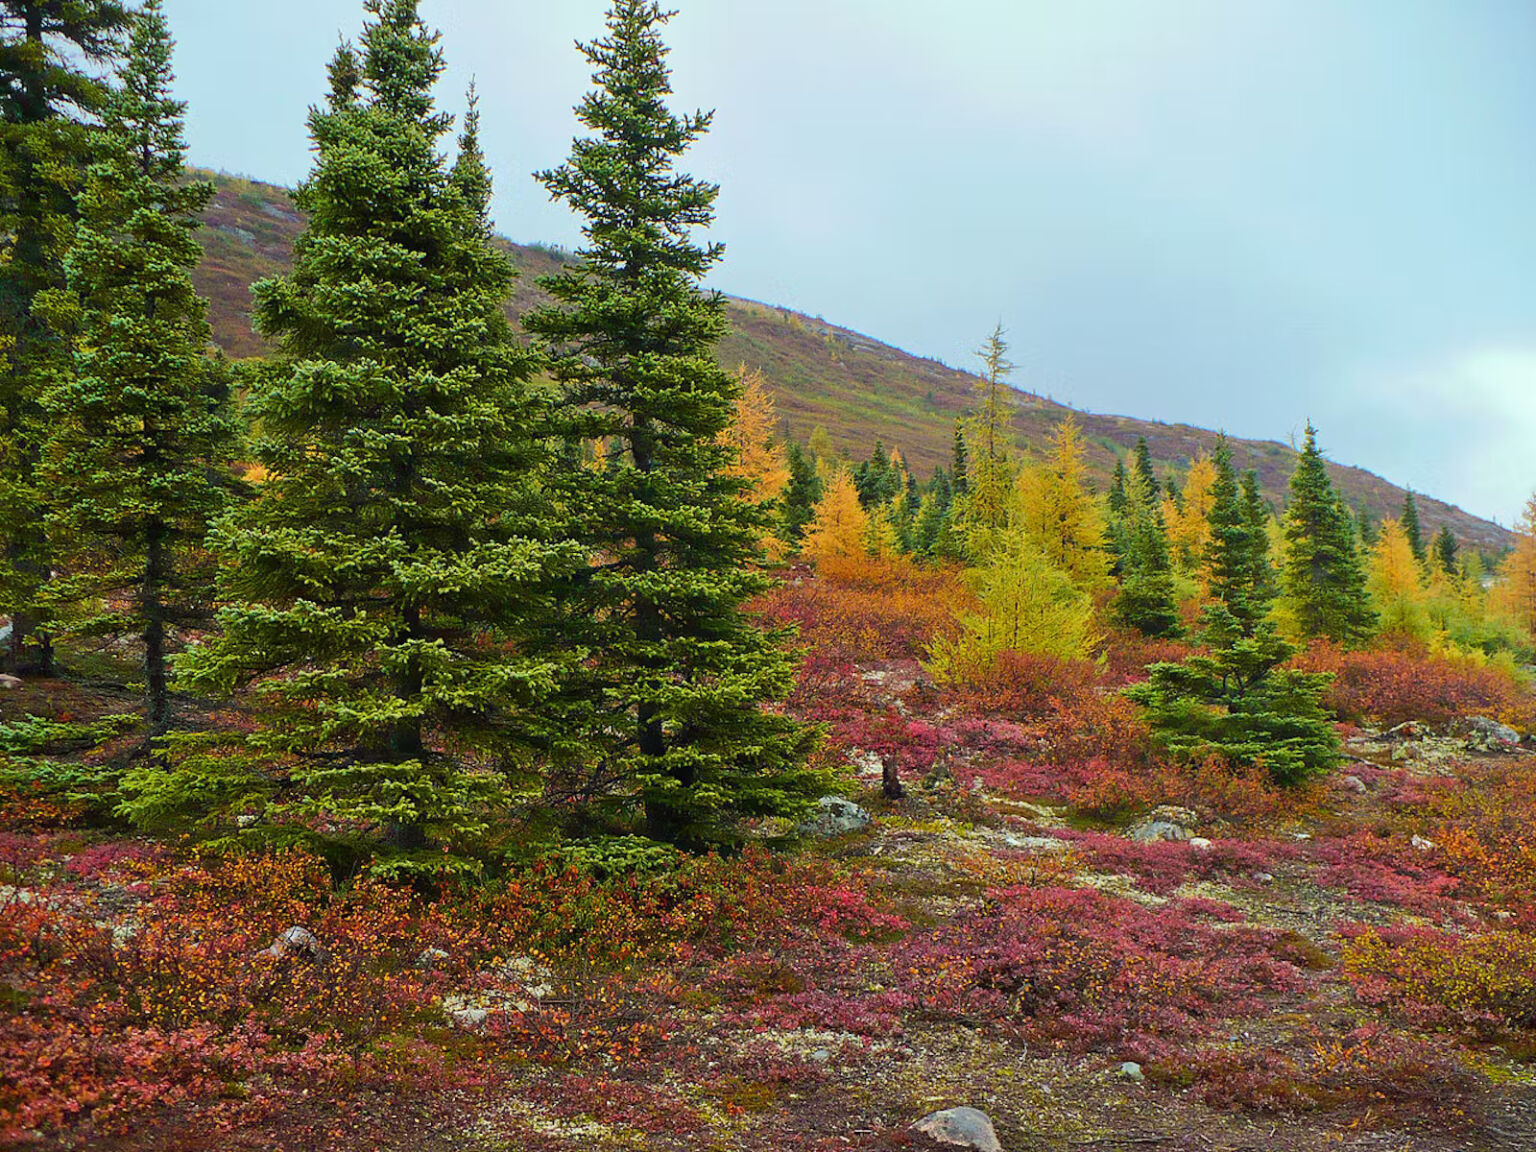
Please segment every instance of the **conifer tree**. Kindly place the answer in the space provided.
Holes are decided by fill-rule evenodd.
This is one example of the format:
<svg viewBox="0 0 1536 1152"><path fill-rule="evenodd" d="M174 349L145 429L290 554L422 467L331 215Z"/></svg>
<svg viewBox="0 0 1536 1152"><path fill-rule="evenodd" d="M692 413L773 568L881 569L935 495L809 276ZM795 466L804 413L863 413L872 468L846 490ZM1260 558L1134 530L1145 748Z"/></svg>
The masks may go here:
<svg viewBox="0 0 1536 1152"><path fill-rule="evenodd" d="M954 496L964 496L968 489L968 455L963 425L958 419L955 426L951 468L952 484L952 492Z"/></svg>
<svg viewBox="0 0 1536 1152"><path fill-rule="evenodd" d="M1155 501L1160 500L1162 494L1159 483L1155 475L1146 436L1139 436L1133 454L1133 467L1141 476L1151 499Z"/></svg>
<svg viewBox="0 0 1536 1152"><path fill-rule="evenodd" d="M294 201L309 217L289 276L256 284L256 322L278 349L253 380L251 407L261 433L255 452L268 473L258 495L215 533L226 560L222 635L186 654L178 666L189 685L213 694L252 684L264 721L247 745L262 757L293 765L277 802L342 827L360 827L369 847L383 833L400 867L443 867L446 852L481 834L506 798L506 773L565 737L543 705L565 659L531 651L532 620L554 572L582 558L558 541L537 475L548 469L539 442L540 405L527 384L533 366L513 338L503 310L515 273L491 241L489 190L473 104L451 169L437 149L453 118L436 110L431 93L444 68L437 35L422 25L415 0L366 0L367 20L357 49L343 43L332 60L328 100L309 115L316 162Z"/></svg>
<svg viewBox="0 0 1536 1152"><path fill-rule="evenodd" d="M784 493L782 506L781 535L785 542L792 546L797 545L813 515L815 506L821 495L821 483L814 460L791 439L786 450L786 461L789 477Z"/></svg>
<svg viewBox="0 0 1536 1152"><path fill-rule="evenodd" d="M94 124L108 92L98 73L117 56L130 23L128 8L118 0L0 0L0 259L0 613L10 617L12 628L4 656L7 670L52 672L52 648L46 629L46 587L52 566L45 524L47 505L38 466L49 426L42 398L67 382L73 370L69 341L46 305L47 295L65 288L64 262L76 227L76 197L101 135Z"/></svg>
<svg viewBox="0 0 1536 1152"><path fill-rule="evenodd" d="M1080 589L1093 589L1107 585L1110 565L1104 519L1098 503L1087 485L1086 462L1079 423L1070 415L1056 424L1051 433L1049 457L1022 470L1017 483L1016 525L1029 535L1051 564L1068 575Z"/></svg>
<svg viewBox="0 0 1536 1152"><path fill-rule="evenodd" d="M1003 651L1019 651L1065 659L1086 659L1101 640L1094 629L1092 598L1074 583L1069 575L1054 565L1026 532L1015 529L1007 531L986 564L975 570L973 580L980 611L960 614L958 635L941 637L934 643L928 670L941 682L960 683L990 668Z"/></svg>
<svg viewBox="0 0 1536 1152"><path fill-rule="evenodd" d="M1254 472L1248 472L1240 487L1225 437L1220 437L1215 454L1216 480L1212 487L1212 505L1205 561L1206 582L1211 597L1225 604L1245 634L1251 636L1268 609L1272 596L1265 515Z"/></svg>
<svg viewBox="0 0 1536 1152"><path fill-rule="evenodd" d="M578 263L544 282L556 303L525 318L526 326L551 345L554 376L564 390L563 433L574 441L609 437L621 450L610 474L565 477L575 536L597 556L597 566L569 586L562 605L569 634L550 643L580 646L593 654L565 690L563 720L585 743L588 768L617 783L615 801L643 807L646 833L657 840L694 844L731 839L737 817L796 811L819 781L802 766L810 734L763 707L789 690L793 663L776 638L755 629L740 607L767 584L752 567L764 515L741 498L741 484L728 476L717 437L729 418L737 383L718 368L712 353L726 326L723 297L700 290L701 278L723 255L720 245L695 243L692 230L712 223L718 187L676 171L678 158L710 127L711 113L677 115L666 106L671 87L661 30L669 15L653 0L614 0L602 38L582 46L595 86L576 109L588 136L576 140L567 163L539 176L549 193L579 214L586 240Z"/></svg>
<svg viewBox="0 0 1536 1152"><path fill-rule="evenodd" d="M1286 541L1282 583L1288 614L1302 637L1326 637L1342 642L1363 640L1373 632L1376 620L1367 600L1364 576L1354 536L1352 518L1335 492L1316 442L1316 429L1307 424L1304 447L1290 481L1289 500L1284 521Z"/></svg>
<svg viewBox="0 0 1536 1152"><path fill-rule="evenodd" d="M956 460L957 468L963 467L965 479L963 497L957 498L954 516L955 526L972 558L984 559L1009 525L1015 476L1006 379L1014 367L1006 358L1007 346L1000 323L979 353L983 361L984 373L976 385L978 407L964 423L964 455Z"/></svg>
<svg viewBox="0 0 1536 1152"><path fill-rule="evenodd" d="M804 535L801 552L807 558L822 563L831 560L845 560L866 556L870 530L870 516L863 506L852 478L845 469L836 473L827 484Z"/></svg>
<svg viewBox="0 0 1536 1152"><path fill-rule="evenodd" d="M1536 495L1532 495L1514 529L1517 542L1499 566L1496 581L1490 594L1491 608L1524 631L1531 638L1536 641Z"/></svg>
<svg viewBox="0 0 1536 1152"><path fill-rule="evenodd" d="M1405 493L1400 525L1414 558L1421 564L1428 558L1416 499L1411 487Z"/></svg>
<svg viewBox="0 0 1536 1152"><path fill-rule="evenodd" d="M1412 550L1410 533L1402 522L1389 518L1383 523L1377 543L1371 549L1367 580L1367 586L1384 634L1423 640L1427 638L1430 624L1427 605L1428 591L1425 585L1422 567Z"/></svg>
<svg viewBox="0 0 1536 1152"><path fill-rule="evenodd" d="M1112 608L1118 620L1150 636L1174 635L1180 630L1178 608L1166 532L1161 517L1161 509L1140 468L1134 468L1128 473L1125 512L1118 535L1123 547L1121 588Z"/></svg>
<svg viewBox="0 0 1536 1152"><path fill-rule="evenodd" d="M1211 490L1216 478L1216 466L1209 457L1202 456L1192 461L1181 492L1170 478L1165 485L1166 494L1162 506L1174 560L1181 571L1194 576L1201 568L1210 531L1209 520L1212 504Z"/></svg>
<svg viewBox="0 0 1536 1152"><path fill-rule="evenodd" d="M190 276L202 253L192 234L213 190L209 183L184 181L183 104L170 98L172 44L159 0L149 0L135 25L117 86L105 104L99 152L80 198L80 226L66 263L68 292L57 305L77 333L76 371L44 398L54 429L44 454L54 552L70 575L54 590L57 598L96 610L74 627L86 633L133 632L144 644L146 709L152 732L163 731L169 719L166 650L171 627L209 614L212 574L202 545L211 519L225 506L235 435L224 371L207 355L210 335L205 303L195 294Z"/></svg>
<svg viewBox="0 0 1536 1152"><path fill-rule="evenodd" d="M1448 525L1443 524L1433 543L1434 557L1441 570L1447 575L1453 576L1459 573L1458 550L1458 541Z"/></svg>

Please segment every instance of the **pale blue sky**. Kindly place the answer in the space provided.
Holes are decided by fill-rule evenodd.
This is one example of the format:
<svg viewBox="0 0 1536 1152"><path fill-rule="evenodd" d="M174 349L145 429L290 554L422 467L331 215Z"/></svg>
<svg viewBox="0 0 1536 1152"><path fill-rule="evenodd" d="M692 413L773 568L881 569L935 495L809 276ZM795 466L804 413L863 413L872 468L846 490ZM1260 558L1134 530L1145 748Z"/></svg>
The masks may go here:
<svg viewBox="0 0 1536 1152"><path fill-rule="evenodd" d="M724 185L714 235L729 249L715 284L735 294L786 304L962 367L999 317L1009 331L1020 384L1092 410L1224 427L1240 436L1291 439L1310 416L1330 454L1510 524L1536 483L1536 4L1510 0L954 0L940 8L925 0L671 0L681 11L668 31L680 107L715 107L717 125L687 167ZM354 36L363 15L359 0L164 0L180 45L177 63L194 162L291 184L308 169L304 109L323 92L324 66L341 34ZM588 76L571 42L600 31L604 0L423 0L423 14L443 31L450 72L442 101L455 110L471 74L479 81L501 230L517 240L577 243L577 225L528 176L564 159Z"/></svg>

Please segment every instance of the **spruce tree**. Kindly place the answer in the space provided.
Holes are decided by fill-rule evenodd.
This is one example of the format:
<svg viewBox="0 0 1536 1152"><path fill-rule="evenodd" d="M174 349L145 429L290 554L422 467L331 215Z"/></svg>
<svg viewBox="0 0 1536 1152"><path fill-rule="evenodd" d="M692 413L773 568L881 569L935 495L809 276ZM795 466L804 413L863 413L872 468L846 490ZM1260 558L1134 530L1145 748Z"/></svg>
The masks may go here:
<svg viewBox="0 0 1536 1152"><path fill-rule="evenodd" d="M1172 572L1171 557L1159 502L1154 499L1139 468L1128 473L1125 509L1117 534L1123 548L1121 589L1112 606L1117 619L1149 636L1176 635L1180 630L1177 597Z"/></svg>
<svg viewBox="0 0 1536 1152"><path fill-rule="evenodd" d="M641 806L647 835L663 841L698 844L732 839L738 817L796 812L821 781L803 766L811 734L762 706L789 691L793 664L776 637L755 629L740 607L767 583L753 567L760 517L725 473L717 436L730 411L736 383L716 365L712 350L725 329L724 299L700 289L700 279L723 255L719 244L696 244L691 232L712 222L718 187L676 171L677 160L709 126L712 114L676 115L665 104L671 88L661 31L669 16L653 0L615 0L602 38L580 47L593 69L594 88L576 110L589 135L576 140L566 165L539 175L548 192L580 215L586 240L578 263L544 283L557 303L525 318L526 326L551 344L554 377L564 389L564 432L572 440L606 438L620 447L620 465L608 475L583 472L564 478L577 537L597 558L597 565L568 586L563 606L568 634L549 641L593 653L566 686L562 720L585 741L586 766L622 811Z"/></svg>
<svg viewBox="0 0 1536 1152"><path fill-rule="evenodd" d="M48 525L59 563L67 573L53 594L90 612L74 629L89 633L134 633L143 642L146 712L154 733L168 723L166 648L172 625L207 618L212 575L203 544L210 520L225 506L236 430L229 412L227 375L208 354L210 330L190 276L202 253L192 234L213 191L209 183L184 181L183 104L170 98L172 44L159 0L150 0L138 17L118 82L103 111L102 158L91 168L80 202L80 225L66 264L68 289L57 310L73 316L77 339L76 371L44 398L53 426L42 464L51 508Z"/></svg>
<svg viewBox="0 0 1536 1152"><path fill-rule="evenodd" d="M120 0L0 0L0 258L0 612L12 620L4 664L12 672L28 669L51 673L52 649L46 630L46 587L52 565L45 526L46 503L38 464L49 427L42 398L68 381L73 367L69 341L45 301L65 286L64 260L75 232L76 197L101 135L94 123L108 92L98 73L119 53L131 17Z"/></svg>
<svg viewBox="0 0 1536 1152"><path fill-rule="evenodd" d="M1316 429L1307 424L1304 446L1290 481L1289 500L1284 519L1285 550L1282 585L1288 611L1302 637L1325 637L1342 642L1362 641L1374 631L1375 619L1368 602L1364 575L1350 515L1333 488L1316 441Z"/></svg>
<svg viewBox="0 0 1536 1152"><path fill-rule="evenodd" d="M1205 570L1211 596L1225 605L1245 635L1250 637L1267 612L1273 596L1264 510L1255 474L1251 471L1239 482L1225 437L1219 438L1215 456L1216 478L1212 488L1212 506L1208 517L1209 533L1205 556Z"/></svg>
<svg viewBox="0 0 1536 1152"><path fill-rule="evenodd" d="M955 426L952 454L952 494L957 497L965 495L968 489L968 455L963 425L958 419Z"/></svg>
<svg viewBox="0 0 1536 1152"><path fill-rule="evenodd" d="M514 340L503 310L515 274L491 241L487 177L472 109L452 169L437 149L453 118L434 109L432 91L444 68L437 35L422 25L415 0L366 0L367 19L357 50L343 43L332 60L329 98L308 117L316 163L294 200L309 217L289 276L256 284L256 322L278 349L253 380L251 408L261 433L255 453L268 472L257 498L220 528L213 539L226 558L222 635L182 658L187 684L213 694L253 684L260 723L247 749L290 768L278 801L326 826L358 829L369 850L383 837L399 868L444 866L445 853L481 835L507 798L503 776L563 737L541 706L562 661L549 653L531 654L528 634L550 577L576 550L553 541L547 497L536 482L547 462L530 432L541 424L540 404L527 385L531 362Z"/></svg>
<svg viewBox="0 0 1536 1152"><path fill-rule="evenodd" d="M1459 573L1458 542L1448 525L1442 526L1434 541L1433 551L1436 562L1447 575L1454 576Z"/></svg>
<svg viewBox="0 0 1536 1152"><path fill-rule="evenodd" d="M1405 494L1400 523L1414 558L1422 564L1427 560L1427 552L1416 499L1412 490L1408 489Z"/></svg>
<svg viewBox="0 0 1536 1152"><path fill-rule="evenodd" d="M1133 468L1140 474L1153 501L1161 500L1162 493L1154 471L1146 436L1139 436L1133 454L1134 461Z"/></svg>
<svg viewBox="0 0 1536 1152"><path fill-rule="evenodd" d="M784 493L781 511L781 536L787 544L796 545L803 537L805 528L814 514L814 508L821 495L821 484L814 460L794 441L789 441L786 457L789 471L789 480Z"/></svg>

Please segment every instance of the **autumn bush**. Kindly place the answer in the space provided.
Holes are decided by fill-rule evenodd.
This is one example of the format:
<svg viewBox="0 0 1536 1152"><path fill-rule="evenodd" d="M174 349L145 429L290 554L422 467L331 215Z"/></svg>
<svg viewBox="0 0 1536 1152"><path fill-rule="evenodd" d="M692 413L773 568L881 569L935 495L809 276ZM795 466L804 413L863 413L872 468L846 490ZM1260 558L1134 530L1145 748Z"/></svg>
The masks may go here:
<svg viewBox="0 0 1536 1152"><path fill-rule="evenodd" d="M1485 715L1527 730L1536 727L1536 698L1512 675L1500 666L1430 655L1427 649L1410 645L1357 651L1318 641L1292 660L1292 665L1304 671L1332 673L1333 681L1324 697L1325 704L1345 721L1391 725L1413 720L1445 726L1471 715Z"/></svg>
<svg viewBox="0 0 1536 1152"><path fill-rule="evenodd" d="M1477 1029L1536 1029L1536 936L1516 931L1496 931L1459 935L1434 929L1400 926L1356 929L1346 943L1343 961L1359 998L1372 1006L1393 1008L1417 1023L1439 1026L1462 1026Z"/></svg>
<svg viewBox="0 0 1536 1152"><path fill-rule="evenodd" d="M955 612L970 600L957 568L919 565L903 557L883 558L861 556L823 560L814 578L802 570L758 600L755 607L768 623L798 625L800 642L823 659L841 657L860 660L924 657L933 637L954 628Z"/></svg>

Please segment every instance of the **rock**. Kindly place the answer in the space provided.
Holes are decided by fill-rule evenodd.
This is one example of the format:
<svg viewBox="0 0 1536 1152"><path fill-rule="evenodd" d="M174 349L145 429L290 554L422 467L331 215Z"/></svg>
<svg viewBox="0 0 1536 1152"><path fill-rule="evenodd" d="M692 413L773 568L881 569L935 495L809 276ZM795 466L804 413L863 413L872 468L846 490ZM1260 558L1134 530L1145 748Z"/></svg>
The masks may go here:
<svg viewBox="0 0 1536 1152"><path fill-rule="evenodd" d="M1264 884L1273 883L1275 879L1273 875L1266 872L1255 872L1252 877L1256 882Z"/></svg>
<svg viewBox="0 0 1536 1152"><path fill-rule="evenodd" d="M1166 841L1190 841L1192 834L1187 828L1180 824L1165 820L1146 819L1131 827L1126 834L1129 839L1138 842L1146 843Z"/></svg>
<svg viewBox="0 0 1536 1152"><path fill-rule="evenodd" d="M846 758L848 763L860 777L882 777L884 770L884 760L878 752L854 749L848 752Z"/></svg>
<svg viewBox="0 0 1536 1152"><path fill-rule="evenodd" d="M819 1048L810 1053L810 1058L813 1062L821 1064L827 1064L831 1058L831 1054L829 1050L825 1048Z"/></svg>
<svg viewBox="0 0 1536 1152"><path fill-rule="evenodd" d="M533 1011L542 1000L554 994L555 973L527 957L514 957L493 969L487 974L502 987L484 987L476 991L449 994L441 1000L442 1010L452 1024L466 1031L477 1030L486 1023L492 1013L527 1013Z"/></svg>
<svg viewBox="0 0 1536 1152"><path fill-rule="evenodd" d="M329 953L311 931L301 926L292 926L283 932L271 946L259 953L280 959L302 959L317 963L323 963L329 960Z"/></svg>
<svg viewBox="0 0 1536 1152"><path fill-rule="evenodd" d="M866 810L841 796L822 796L817 802L818 813L798 827L801 834L822 837L832 837L860 830L868 826L872 819Z"/></svg>
<svg viewBox="0 0 1536 1152"><path fill-rule="evenodd" d="M431 971L437 969L442 963L450 958L449 953L439 948L429 946L417 955L412 964L413 968L425 971Z"/></svg>
<svg viewBox="0 0 1536 1152"><path fill-rule="evenodd" d="M1347 775L1342 778L1340 782L1346 789L1355 793L1363 795L1369 791L1368 787L1362 779L1356 775Z"/></svg>
<svg viewBox="0 0 1536 1152"><path fill-rule="evenodd" d="M1517 730L1487 717L1475 716L1467 719L1465 724L1472 736L1474 742L1489 750L1511 750L1519 745L1521 738Z"/></svg>
<svg viewBox="0 0 1536 1152"><path fill-rule="evenodd" d="M1190 847L1198 851L1208 851L1212 849L1212 841L1203 837L1191 837L1188 841Z"/></svg>
<svg viewBox="0 0 1536 1152"><path fill-rule="evenodd" d="M1416 834L1411 837L1411 844L1414 849L1421 851L1430 851L1436 848L1435 842Z"/></svg>
<svg viewBox="0 0 1536 1152"><path fill-rule="evenodd" d="M5 674L0 674L0 690L10 690L18 688L22 686L23 682L20 678L13 675Z"/></svg>
<svg viewBox="0 0 1536 1152"><path fill-rule="evenodd" d="M1151 820L1164 821L1176 824L1192 829L1198 827L1199 819L1195 812L1187 808L1173 805L1165 805L1155 808L1150 815Z"/></svg>
<svg viewBox="0 0 1536 1152"><path fill-rule="evenodd" d="M1144 1083L1146 1079L1141 1063L1127 1061L1120 1065L1116 1075L1120 1078L1136 1083Z"/></svg>
<svg viewBox="0 0 1536 1152"><path fill-rule="evenodd" d="M1387 736L1403 739L1414 739L1421 738L1429 733L1427 727L1418 721L1407 721L1390 729Z"/></svg>
<svg viewBox="0 0 1536 1152"><path fill-rule="evenodd" d="M913 1125L914 1129L941 1143L972 1149L978 1152L1004 1152L990 1120L982 1111L968 1107L958 1107L932 1113Z"/></svg>

